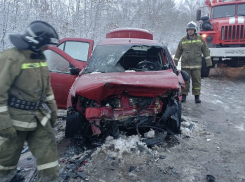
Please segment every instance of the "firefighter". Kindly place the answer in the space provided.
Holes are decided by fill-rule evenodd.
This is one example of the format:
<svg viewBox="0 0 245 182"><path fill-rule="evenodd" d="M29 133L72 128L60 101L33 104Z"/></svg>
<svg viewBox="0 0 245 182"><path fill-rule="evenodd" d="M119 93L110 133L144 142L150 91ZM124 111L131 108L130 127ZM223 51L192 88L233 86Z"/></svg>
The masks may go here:
<svg viewBox="0 0 245 182"><path fill-rule="evenodd" d="M183 37L179 43L174 59L175 61L176 66L178 62L181 56L182 56L181 61L181 69L189 74L192 80L192 94L195 95L195 103L201 103L200 97L201 85L201 73L202 59L202 55L203 53L206 63L207 66L212 66L212 63L209 50L206 43L202 37L196 33L197 29L196 23L192 21L188 23L186 28L187 36ZM185 89L182 90L182 98L181 102L185 102L188 94L190 85L190 81L189 81L185 83L186 85Z"/></svg>
<svg viewBox="0 0 245 182"><path fill-rule="evenodd" d="M0 136L4 138L0 142L0 182L18 181L16 170L17 164L20 157L24 142L27 141L29 148L33 155L37 160L37 171L39 182L44 182L59 181L58 174L58 163L57 148L53 129L57 116L57 107L50 83L49 72L43 51L51 44L57 45L59 40L58 35L53 27L47 23L42 21L33 21L27 28L25 33L21 35L10 35L10 40L15 47L0 53L0 59Z"/></svg>

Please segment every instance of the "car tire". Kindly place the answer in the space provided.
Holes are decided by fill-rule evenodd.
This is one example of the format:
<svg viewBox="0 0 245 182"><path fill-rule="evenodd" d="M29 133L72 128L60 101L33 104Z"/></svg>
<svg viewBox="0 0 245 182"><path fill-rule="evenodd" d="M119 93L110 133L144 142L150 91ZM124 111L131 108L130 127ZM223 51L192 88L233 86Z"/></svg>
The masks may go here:
<svg viewBox="0 0 245 182"><path fill-rule="evenodd" d="M167 125L167 126L170 130L176 134L179 134L181 131L181 119L182 109L181 109L182 107L180 102L178 100L178 110L170 120ZM176 118L176 116L177 117L177 121ZM174 117L175 119L173 119Z"/></svg>
<svg viewBox="0 0 245 182"><path fill-rule="evenodd" d="M181 120L182 110L182 106L180 100L178 103L178 114L179 124L178 128L176 125L176 133L180 133L181 129Z"/></svg>
<svg viewBox="0 0 245 182"><path fill-rule="evenodd" d="M73 138L78 132L81 126L82 122L81 120L82 120L81 114L78 112L73 111L71 114L67 113L66 125L65 130L65 137L69 138Z"/></svg>
<svg viewBox="0 0 245 182"><path fill-rule="evenodd" d="M201 78L204 78L209 76L210 68L211 67L207 67L206 62L206 61L203 57L202 59L202 63L201 74Z"/></svg>

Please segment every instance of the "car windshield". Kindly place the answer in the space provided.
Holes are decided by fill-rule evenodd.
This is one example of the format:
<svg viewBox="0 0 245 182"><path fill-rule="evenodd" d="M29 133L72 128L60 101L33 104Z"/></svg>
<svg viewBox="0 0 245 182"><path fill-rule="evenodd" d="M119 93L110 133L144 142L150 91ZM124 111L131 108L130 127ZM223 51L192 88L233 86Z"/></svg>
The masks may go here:
<svg viewBox="0 0 245 182"><path fill-rule="evenodd" d="M142 67L143 65L145 71L155 70L161 70L163 66L163 61L161 55L160 57L160 52L161 48L152 46L144 45L105 45L101 46L98 46L95 48L86 68L86 73L100 72L104 73L113 72L124 72L128 70L143 71Z"/></svg>
<svg viewBox="0 0 245 182"><path fill-rule="evenodd" d="M235 12L236 6L234 5L225 5L223 6L217 6L212 8L211 19L219 18L224 17L230 17L235 16Z"/></svg>
<svg viewBox="0 0 245 182"><path fill-rule="evenodd" d="M237 15L240 16L245 16L245 4L239 4L238 6Z"/></svg>

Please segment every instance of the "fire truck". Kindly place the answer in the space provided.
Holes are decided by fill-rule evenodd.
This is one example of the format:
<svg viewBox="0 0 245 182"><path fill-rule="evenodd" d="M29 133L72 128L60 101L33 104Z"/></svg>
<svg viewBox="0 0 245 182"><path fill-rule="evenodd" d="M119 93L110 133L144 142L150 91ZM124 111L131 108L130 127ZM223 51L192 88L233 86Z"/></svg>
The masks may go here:
<svg viewBox="0 0 245 182"><path fill-rule="evenodd" d="M225 64L229 67L242 67L245 63L245 0L206 0L205 2L206 6L198 8L196 16L196 20L200 23L200 31L198 32L205 40L210 50L210 54L215 68L219 64ZM208 16L202 16L202 11L208 8Z"/></svg>

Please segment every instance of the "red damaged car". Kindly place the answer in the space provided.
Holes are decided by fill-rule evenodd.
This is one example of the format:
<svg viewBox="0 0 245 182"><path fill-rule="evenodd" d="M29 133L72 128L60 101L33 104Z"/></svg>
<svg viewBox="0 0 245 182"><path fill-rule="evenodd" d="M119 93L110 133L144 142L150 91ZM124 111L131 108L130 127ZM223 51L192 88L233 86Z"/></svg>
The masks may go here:
<svg viewBox="0 0 245 182"><path fill-rule="evenodd" d="M134 131L140 135L142 131L147 131L151 128L159 132L167 131L171 133L180 133L181 117L181 90L185 85L184 78L188 80L188 75L177 70L171 55L167 47L153 40L153 35L146 30L136 29L117 29L108 33L105 39L100 42L92 52L93 46L93 40L73 38L63 39L58 47L51 47L48 56L48 64L50 71L52 85L57 103L60 109L67 109L67 117L65 133L66 137L73 137L94 142L105 139L109 135L117 137L120 130L127 131Z"/></svg>

